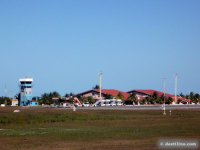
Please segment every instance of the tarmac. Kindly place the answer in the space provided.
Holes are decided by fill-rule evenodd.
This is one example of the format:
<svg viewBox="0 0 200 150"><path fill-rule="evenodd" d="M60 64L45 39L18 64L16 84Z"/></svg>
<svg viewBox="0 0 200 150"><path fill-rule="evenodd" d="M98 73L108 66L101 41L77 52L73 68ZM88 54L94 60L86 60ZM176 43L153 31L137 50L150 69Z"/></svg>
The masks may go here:
<svg viewBox="0 0 200 150"><path fill-rule="evenodd" d="M121 106L111 106L95 107L76 107L76 109L91 109L98 110L102 109L109 110L164 110L164 106L162 105L133 105L135 106L131 105L123 105ZM200 105L198 104L186 104L184 105L165 105L165 110L168 111L166 110L182 109L200 109ZM64 109L73 109L71 108L61 108Z"/></svg>

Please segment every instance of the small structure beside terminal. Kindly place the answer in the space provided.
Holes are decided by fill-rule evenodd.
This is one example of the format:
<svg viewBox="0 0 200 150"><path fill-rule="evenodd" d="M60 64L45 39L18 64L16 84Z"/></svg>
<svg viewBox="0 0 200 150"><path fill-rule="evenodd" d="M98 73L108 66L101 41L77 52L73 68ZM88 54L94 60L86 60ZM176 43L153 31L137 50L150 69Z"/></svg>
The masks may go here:
<svg viewBox="0 0 200 150"><path fill-rule="evenodd" d="M12 99L12 105L10 106L18 106L18 102L19 104L18 99Z"/></svg>

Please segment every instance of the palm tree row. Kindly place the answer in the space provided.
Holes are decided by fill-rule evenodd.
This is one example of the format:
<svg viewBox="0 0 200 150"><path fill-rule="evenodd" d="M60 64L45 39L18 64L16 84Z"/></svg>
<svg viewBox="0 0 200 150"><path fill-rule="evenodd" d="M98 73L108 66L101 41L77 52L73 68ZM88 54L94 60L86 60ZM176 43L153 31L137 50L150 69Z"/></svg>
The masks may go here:
<svg viewBox="0 0 200 150"><path fill-rule="evenodd" d="M190 92L190 93L185 95L181 93L180 94L179 96L184 98L189 99L192 101L190 102L196 103L200 102L200 94L196 93L195 95L194 92Z"/></svg>
<svg viewBox="0 0 200 150"><path fill-rule="evenodd" d="M142 104L163 104L164 102L164 98L165 100L165 104L169 104L174 101L173 100L171 97L165 97L163 93L160 97L159 94L156 92L152 92L154 93L146 97L141 100L140 101L139 103ZM132 93L127 99L125 102L125 104L138 104L138 99L137 98L135 93Z"/></svg>

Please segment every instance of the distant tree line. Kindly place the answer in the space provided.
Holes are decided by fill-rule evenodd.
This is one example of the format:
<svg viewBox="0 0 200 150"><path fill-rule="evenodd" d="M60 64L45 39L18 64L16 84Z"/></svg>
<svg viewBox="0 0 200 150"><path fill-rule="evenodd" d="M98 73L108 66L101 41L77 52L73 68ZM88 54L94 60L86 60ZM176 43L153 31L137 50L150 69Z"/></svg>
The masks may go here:
<svg viewBox="0 0 200 150"><path fill-rule="evenodd" d="M165 103L165 104L169 104L173 102L174 101L172 97L168 97L164 97L164 94L163 93L160 97L159 94L156 92L152 92L154 93L146 97L139 102L142 104L163 104L164 102L164 98L165 98ZM179 95L176 96L179 96L183 98L190 99L191 101L191 103L196 103L200 102L200 95L198 93L194 94L193 92L189 92L191 93L187 95L183 95L181 92ZM134 93L130 95L127 99L125 103L128 104L133 104L133 103L137 104L138 102L136 95L136 93L135 95ZM179 104L180 103L183 101L181 99L177 99Z"/></svg>
<svg viewBox="0 0 200 150"><path fill-rule="evenodd" d="M91 104L95 103L95 101L93 97L92 96L86 97L83 96L79 94L75 97L77 97L81 103L89 102Z"/></svg>
<svg viewBox="0 0 200 150"><path fill-rule="evenodd" d="M169 104L173 102L174 101L172 97L166 97L163 93L160 97L159 94L156 92L152 92L154 93L150 95L141 100L141 104L163 104L165 100L165 104Z"/></svg>
<svg viewBox="0 0 200 150"><path fill-rule="evenodd" d="M37 99L37 100L39 104L39 105L44 104L50 105L51 104L60 104L58 103L62 102L61 96L57 91L53 91L55 92L45 93L41 95L41 98ZM54 100L53 98L58 98L58 100ZM36 100L36 97L32 98L35 100Z"/></svg>
<svg viewBox="0 0 200 150"><path fill-rule="evenodd" d="M54 91L55 92L46 93L42 94L41 98L39 99L38 100L39 105L44 104L49 104L47 105L54 104L61 104L65 102L73 103L75 97L77 97L81 103L87 102L92 103L93 103L96 101L92 98L94 97L88 96L90 97L84 97L81 95L80 94L76 95L72 92L68 94L67 92L64 96L65 97L61 97L61 96L58 92ZM53 98L59 98L55 100ZM68 98L67 100L65 99Z"/></svg>
<svg viewBox="0 0 200 150"><path fill-rule="evenodd" d="M2 97L4 96L0 97L0 104L11 105L12 103L10 98L8 97Z"/></svg>
<svg viewBox="0 0 200 150"><path fill-rule="evenodd" d="M177 96L179 96L184 98L189 99L192 101L190 102L196 103L200 102L200 94L196 93L195 95L194 92L190 92L190 93L185 95L181 93Z"/></svg>

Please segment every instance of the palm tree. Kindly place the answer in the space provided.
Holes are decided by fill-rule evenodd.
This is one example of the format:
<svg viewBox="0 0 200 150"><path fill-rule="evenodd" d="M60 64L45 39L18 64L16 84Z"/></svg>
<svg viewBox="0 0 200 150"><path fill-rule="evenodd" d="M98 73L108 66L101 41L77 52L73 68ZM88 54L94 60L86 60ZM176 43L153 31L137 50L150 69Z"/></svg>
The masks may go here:
<svg viewBox="0 0 200 150"><path fill-rule="evenodd" d="M14 95L15 99L21 100L20 99L20 93L16 93L15 97Z"/></svg>
<svg viewBox="0 0 200 150"><path fill-rule="evenodd" d="M179 104L183 102L182 101L181 99L178 99L178 102Z"/></svg>
<svg viewBox="0 0 200 150"><path fill-rule="evenodd" d="M59 93L55 91L53 92L48 93L50 94L46 93L42 94L41 97L41 102L43 102L45 104L52 104L53 102L52 98L55 97L59 97L60 98L61 97Z"/></svg>
<svg viewBox="0 0 200 150"><path fill-rule="evenodd" d="M107 99L113 99L113 95L109 94L105 93L107 94L104 94L104 98Z"/></svg>
<svg viewBox="0 0 200 150"><path fill-rule="evenodd" d="M200 100L200 96L197 92L194 97L197 104Z"/></svg>
<svg viewBox="0 0 200 150"><path fill-rule="evenodd" d="M185 98L185 96L182 92L178 95L181 95L179 96Z"/></svg>
<svg viewBox="0 0 200 150"><path fill-rule="evenodd" d="M138 99L137 101L136 95L137 94L133 93L130 95L129 96L127 99L126 104L133 104L133 101L135 104L138 103Z"/></svg>
<svg viewBox="0 0 200 150"><path fill-rule="evenodd" d="M143 104L146 104L147 102L147 98L145 98L141 100L142 105Z"/></svg>
<svg viewBox="0 0 200 150"><path fill-rule="evenodd" d="M55 91L52 93L53 97L61 97L61 95L56 91Z"/></svg>
<svg viewBox="0 0 200 150"><path fill-rule="evenodd" d="M89 103L92 104L96 101L93 99L94 98L90 96L87 98Z"/></svg>
<svg viewBox="0 0 200 150"><path fill-rule="evenodd" d="M166 98L166 99L165 103L168 104L169 104L174 101L173 100L171 97L170 97Z"/></svg>
<svg viewBox="0 0 200 150"><path fill-rule="evenodd" d="M156 91L152 93L154 94L152 95L153 99L155 99L159 98L159 95Z"/></svg>
<svg viewBox="0 0 200 150"><path fill-rule="evenodd" d="M100 89L100 86L99 85L95 85L92 89Z"/></svg>
<svg viewBox="0 0 200 150"><path fill-rule="evenodd" d="M70 92L70 96L73 96L76 95L72 92Z"/></svg>
<svg viewBox="0 0 200 150"><path fill-rule="evenodd" d="M192 92L190 92L189 95L186 95L186 98L191 100L191 102L195 102L195 94Z"/></svg>
<svg viewBox="0 0 200 150"><path fill-rule="evenodd" d="M70 96L67 92L64 97L69 97Z"/></svg>
<svg viewBox="0 0 200 150"><path fill-rule="evenodd" d="M124 97L122 93L120 91L115 97L117 98L115 99L121 99L124 103Z"/></svg>

